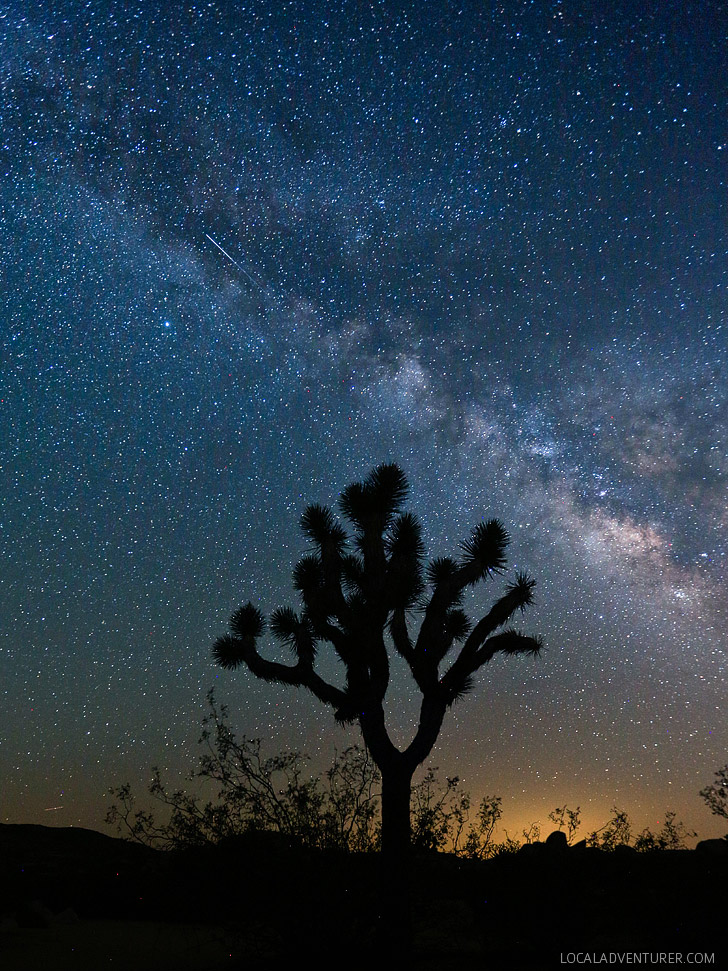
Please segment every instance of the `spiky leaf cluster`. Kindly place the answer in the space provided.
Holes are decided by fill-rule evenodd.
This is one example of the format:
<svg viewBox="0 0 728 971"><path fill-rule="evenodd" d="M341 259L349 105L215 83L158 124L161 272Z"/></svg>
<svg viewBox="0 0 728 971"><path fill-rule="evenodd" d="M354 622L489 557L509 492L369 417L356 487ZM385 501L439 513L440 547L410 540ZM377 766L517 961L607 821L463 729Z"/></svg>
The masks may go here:
<svg viewBox="0 0 728 971"><path fill-rule="evenodd" d="M320 547L330 544L341 551L346 541L346 534L336 521L332 511L327 507L312 503L305 511L301 519L301 528L305 535Z"/></svg>
<svg viewBox="0 0 728 971"><path fill-rule="evenodd" d="M222 668L233 669L245 662L250 654L255 648L255 640L262 635L265 628L265 622L261 612L250 602L237 610L230 619L229 626L229 632L216 640L213 646L213 658Z"/></svg>
<svg viewBox="0 0 728 971"><path fill-rule="evenodd" d="M237 638L230 634L226 634L216 639L213 645L212 652L213 658L217 664L226 669L233 670L245 661L246 651L242 642Z"/></svg>
<svg viewBox="0 0 728 971"><path fill-rule="evenodd" d="M509 535L502 523L497 518L476 525L470 538L462 543L460 547L464 555L462 561L462 567L467 576L467 582L472 585L476 583L493 573L502 571L506 565L505 553L510 541Z"/></svg>
<svg viewBox="0 0 728 971"><path fill-rule="evenodd" d="M299 659L309 662L314 660L316 637L309 618L305 615L301 617L289 607L276 609L271 616L270 625L271 632L277 639L288 647Z"/></svg>
<svg viewBox="0 0 728 971"><path fill-rule="evenodd" d="M238 638L243 639L260 637L265 628L265 621L262 614L259 609L250 602L234 612L230 620L230 629L232 634Z"/></svg>
<svg viewBox="0 0 728 971"><path fill-rule="evenodd" d="M339 507L346 518L361 534L376 529L381 535L391 524L394 516L400 511L408 492L408 483L402 470L396 464L383 464L373 470L364 482L352 484L344 489L339 500Z"/></svg>

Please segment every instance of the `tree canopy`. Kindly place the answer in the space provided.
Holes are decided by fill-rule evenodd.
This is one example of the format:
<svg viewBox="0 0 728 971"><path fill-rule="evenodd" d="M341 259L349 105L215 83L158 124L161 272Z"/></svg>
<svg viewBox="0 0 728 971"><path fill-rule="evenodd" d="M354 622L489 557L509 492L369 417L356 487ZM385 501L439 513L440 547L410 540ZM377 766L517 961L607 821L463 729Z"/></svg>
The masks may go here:
<svg viewBox="0 0 728 971"><path fill-rule="evenodd" d="M338 721L359 724L365 744L382 774L383 850L409 843L409 805L412 774L432 750L448 708L471 689L475 674L496 655L537 655L543 642L508 626L512 618L532 603L535 579L519 571L498 601L475 622L462 609L466 590L505 570L509 535L501 521L492 518L476 525L455 556L426 560L419 518L403 509L408 492L407 477L397 464L384 464L375 468L363 482L352 483L342 491L337 506L350 528L349 534L329 507L312 503L303 514L300 525L312 548L294 567L293 584L302 602L298 611L288 606L274 610L267 625L272 635L293 653L293 664L265 659L258 646L267 624L260 610L249 601L231 616L229 632L216 640L212 656L224 669L246 666L252 674L267 681L304 687L332 708ZM418 726L408 747L399 751L387 734L383 706L390 680L390 652L395 651L405 660L422 695ZM317 656L323 644L329 644L345 667L345 684L338 686L324 679L316 670Z"/></svg>

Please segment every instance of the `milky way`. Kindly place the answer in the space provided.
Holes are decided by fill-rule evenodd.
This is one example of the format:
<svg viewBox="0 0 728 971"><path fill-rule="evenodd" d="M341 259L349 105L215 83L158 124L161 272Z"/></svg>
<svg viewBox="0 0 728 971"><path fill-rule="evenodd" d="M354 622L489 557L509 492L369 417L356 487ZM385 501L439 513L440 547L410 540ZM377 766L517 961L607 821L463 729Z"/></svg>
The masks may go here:
<svg viewBox="0 0 728 971"><path fill-rule="evenodd" d="M265 611L291 601L290 569L304 547L296 526L308 501L334 503L341 489L383 460L405 468L431 555L453 554L474 523L497 515L512 533L510 565L536 576L538 599L521 626L545 637L542 657L492 662L473 693L454 707L431 761L475 793L501 794L507 822L538 818L566 800L598 824L616 804L647 826L671 808L706 836L717 826L696 795L726 758L726 562L728 443L726 11L723 3L298 3L261 2L167 8L151 3L9 3L0 15L2 268L0 682L2 820L102 827L108 786L143 781L156 764L175 782L193 765L206 691L214 685L237 730L278 749L294 745L323 760L356 738L309 696L214 668L209 650L233 609L250 598ZM401 741L413 727L415 693L406 681L395 693L389 719ZM482 610L501 590L495 579L471 607Z"/></svg>

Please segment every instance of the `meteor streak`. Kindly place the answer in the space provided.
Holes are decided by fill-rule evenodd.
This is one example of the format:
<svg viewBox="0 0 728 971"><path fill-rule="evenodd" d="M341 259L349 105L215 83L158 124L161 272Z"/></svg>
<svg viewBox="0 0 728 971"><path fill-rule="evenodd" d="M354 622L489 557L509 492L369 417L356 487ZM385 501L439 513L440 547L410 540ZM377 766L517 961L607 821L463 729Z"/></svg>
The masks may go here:
<svg viewBox="0 0 728 971"><path fill-rule="evenodd" d="M244 267L234 260L232 256L223 249L209 234L205 233L205 235L226 257L233 265L246 275L247 278L256 286L263 291L263 288L260 284Z"/></svg>

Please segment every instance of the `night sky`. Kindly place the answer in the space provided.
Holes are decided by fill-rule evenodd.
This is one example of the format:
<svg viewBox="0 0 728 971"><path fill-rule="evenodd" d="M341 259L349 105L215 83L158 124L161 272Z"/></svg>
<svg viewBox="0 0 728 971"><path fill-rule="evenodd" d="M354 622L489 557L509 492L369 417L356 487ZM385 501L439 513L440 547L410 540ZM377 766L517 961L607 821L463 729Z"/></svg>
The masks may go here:
<svg viewBox="0 0 728 971"><path fill-rule="evenodd" d="M340 490L386 460L404 467L430 556L451 555L478 521L499 516L512 534L509 570L526 569L538 579L537 602L519 626L546 641L540 658L496 658L451 712L430 761L474 793L501 795L509 832L561 805L580 806L587 826L605 822L613 805L655 829L670 808L704 837L725 832L697 795L728 758L726 703L728 472L728 177L728 10L720 0L575 2L223 2L179 4L54 1L5 4L0 12L2 270L0 332L0 821L103 827L108 787L130 781L138 792L155 764L175 786L195 764L206 693L213 685L238 733L263 738L269 755L292 745L322 764L357 737L309 694L214 667L209 649L234 609L251 598L265 612L294 601L289 574L305 545L297 524L308 502L335 503ZM406 742L416 717L417 690L404 678L389 710L394 738ZM475 609L485 610L504 590L507 576L480 586ZM327 659L322 673L341 676Z"/></svg>

